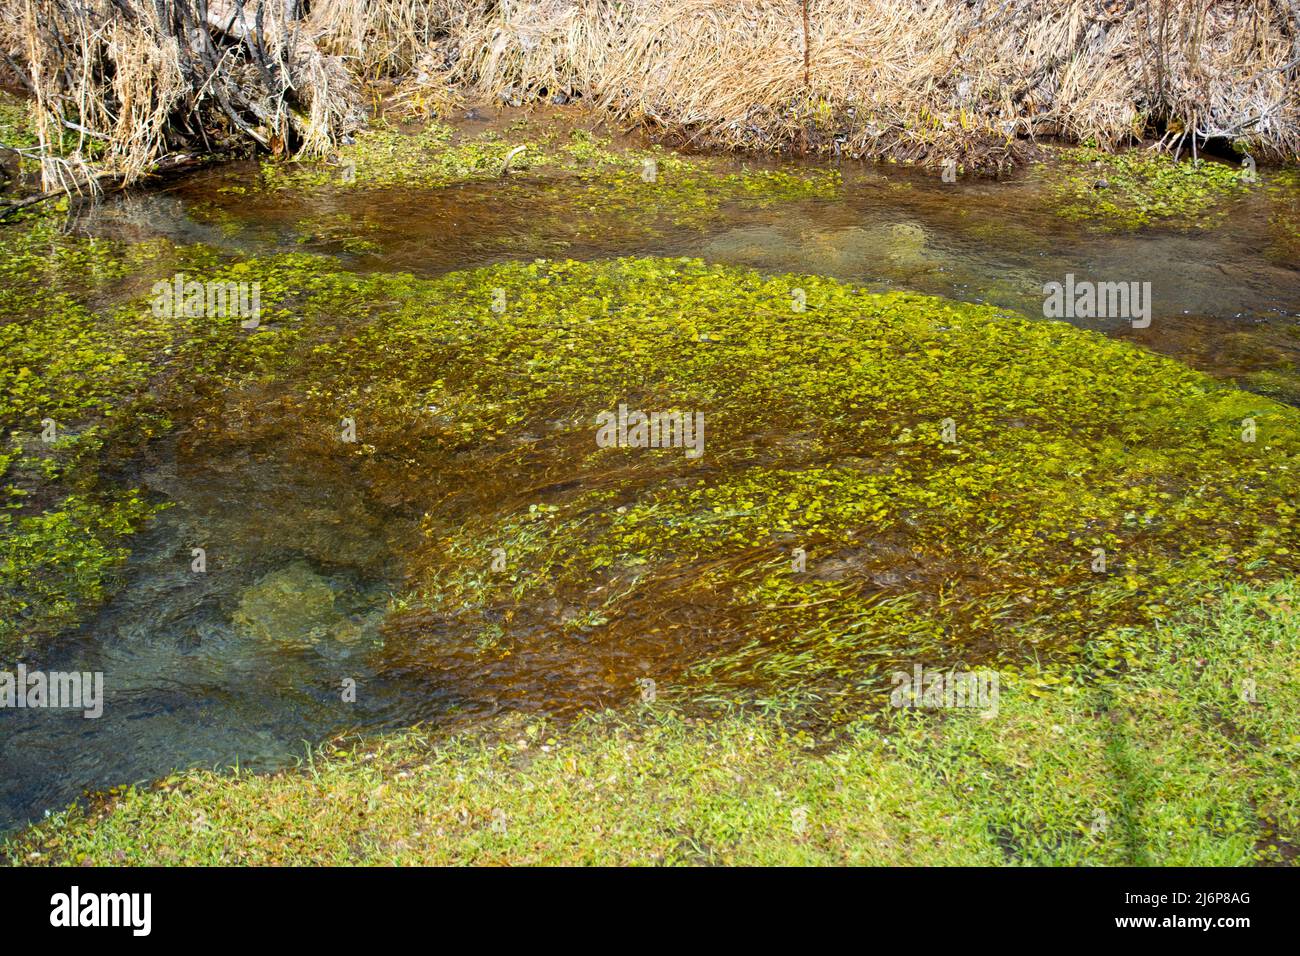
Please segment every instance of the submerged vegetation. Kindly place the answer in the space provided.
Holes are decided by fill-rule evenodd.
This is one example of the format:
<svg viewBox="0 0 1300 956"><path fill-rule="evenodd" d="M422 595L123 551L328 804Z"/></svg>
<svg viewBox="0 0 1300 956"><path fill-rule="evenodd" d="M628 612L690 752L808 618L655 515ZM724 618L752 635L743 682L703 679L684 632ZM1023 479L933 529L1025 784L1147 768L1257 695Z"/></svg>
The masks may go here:
<svg viewBox="0 0 1300 956"><path fill-rule="evenodd" d="M93 308L95 297L146 266L162 267L168 258L158 244L128 248L118 244L74 239L60 234L54 208L0 234L0 428L4 435L0 465L4 511L0 515L0 661L9 660L25 646L38 645L79 620L111 590L111 578L127 554L121 540L140 525L153 510L136 489L101 480L115 451L137 447L164 426L144 400L154 365L170 342L170 330L137 309Z"/></svg>
<svg viewBox="0 0 1300 956"><path fill-rule="evenodd" d="M0 858L26 864L509 864L1237 865L1291 863L1300 847L1300 681L1300 590L1288 583L1260 590L1238 589L1167 627L1131 636L1151 666L1073 693L1031 697L1023 687L1004 691L996 720L961 712L922 716L887 710L820 738L754 714L701 722L661 704L594 716L571 728L515 716L450 741L415 731L376 740L330 744L299 770L275 775L184 773L145 789L127 788L105 796L91 808L63 812L0 848Z"/></svg>
<svg viewBox="0 0 1300 956"><path fill-rule="evenodd" d="M521 120L503 135L491 130L477 136L457 135L451 127L435 122L411 133L388 127L359 133L355 143L341 147L328 166L322 163L263 163L263 177L268 188L375 190L395 187L432 189L488 182L503 202L546 188L549 202L575 216L599 215L617 221L629 220L648 230L660 221L675 226L698 227L720 218L726 205L742 199L755 206L835 196L840 176L834 169L796 170L744 167L734 172L716 158L682 156L661 148L616 147L610 139L579 129L567 131L542 130L539 138L529 138L530 124ZM546 231L553 234L561 224L548 221Z"/></svg>
<svg viewBox="0 0 1300 956"><path fill-rule="evenodd" d="M1296 517L1291 494L1300 440L1296 411L1219 384L1174 362L1061 325L910 294L874 295L814 276L762 276L687 260L505 264L425 282L390 276L365 279L370 322L352 338L336 338L290 360L304 380L292 411L325 432L345 412L358 425L360 472L381 495L424 508L429 553L416 560L424 594L391 622L391 651L414 666L447 645L420 637L434 623L473 636L488 660L524 667L543 644L582 672L605 659L590 694L615 693L637 676L682 677L675 669L691 661L710 692L861 694L891 660L933 654L947 664L976 658L1013 668L1074 661L1085 645L1113 664L1132 656L1115 627L1159 617L1224 577L1268 577L1296 567ZM594 440L595 415L618 406L703 412L707 449L698 462L678 450L600 449ZM794 547L808 553L807 573L790 570ZM489 570L494 547L509 557L504 574ZM1110 555L1105 574L1091 568L1096 548ZM641 658L640 672L610 671L628 658ZM430 509L429 481L448 492ZM488 495L471 476L491 475Z"/></svg>
<svg viewBox="0 0 1300 956"><path fill-rule="evenodd" d="M1272 201L1272 209L1269 221L1273 240L1268 250L1271 257L1282 264L1293 266L1300 262L1300 169L1287 169L1276 174L1268 184L1268 193Z"/></svg>
<svg viewBox="0 0 1300 956"><path fill-rule="evenodd" d="M1181 162L1168 155L1135 150L1112 155L1094 148L1080 147L1057 151L1056 163L1038 174L1047 181L1049 197L1058 214L1064 218L1091 223L1105 229L1124 231L1152 225L1183 228L1210 228L1226 214L1226 202L1247 192L1253 173L1217 161L1189 159Z"/></svg>
<svg viewBox="0 0 1300 956"><path fill-rule="evenodd" d="M906 293L875 294L819 276L769 275L682 259L511 262L436 278L343 272L333 259L290 254L223 263L202 247L120 246L56 236L47 220L9 234L2 308L34 321L7 323L3 365L10 504L6 596L29 635L67 625L72 604L92 604L121 553L114 542L149 512L134 489L103 484L94 462L106 446L118 457L181 421L188 455L275 441L295 467L347 469L366 498L421 519L425 544L405 557L409 584L386 623L385 659L396 666L504 687L554 673L575 707L630 696L639 677L665 681L696 702L760 701L766 708L808 705L837 720L876 696L891 664L921 657L945 666L986 661L1044 687L1062 681L1089 648L1097 672L1137 660L1121 629L1158 619L1219 583L1284 576L1298 563L1293 485L1300 440L1297 412L1121 342L994 309ZM655 182L638 177L644 156L571 135L534 149L537 171L550 164L617 207L619 195L689 219L709 197L756 189L744 173L719 178L694 160L664 156ZM260 282L264 317L252 332L231 321L159 318L141 292L179 268L202 280ZM596 416L620 407L703 415L704 455L598 447ZM830 181L792 176L758 186L765 201L818 193ZM468 148L434 169L473 169L480 144L435 135L430 153ZM19 585L58 548L68 564L33 596ZM64 527L90 529L91 552L59 546ZM354 162L383 164L363 139ZM351 421L357 441L340 440L341 421ZM37 439L51 421L59 442Z"/></svg>
<svg viewBox="0 0 1300 956"><path fill-rule="evenodd" d="M1139 661L1122 628L1158 619L1221 582L1268 579L1294 571L1298 559L1293 482L1300 446L1300 413L1138 349L1057 323L1033 322L1002 311L906 293L874 294L818 276L765 276L683 258L509 263L435 278L341 273L330 260L298 255L241 262L203 277L263 280L264 322L251 334L232 322L188 330L168 366L185 390L187 452L219 456L230 443L274 442L293 467L347 469L361 495L421 519L425 543L407 556L409 587L384 626L386 662L529 700L544 674L573 707L630 696L639 677L677 685L696 702L758 701L771 708L812 704L838 720L878 694L885 670L901 660L993 664L1041 688L1066 680L1086 651L1096 673ZM704 452L598 447L596 417L618 407L704 414ZM222 416L204 411L220 395Z"/></svg>

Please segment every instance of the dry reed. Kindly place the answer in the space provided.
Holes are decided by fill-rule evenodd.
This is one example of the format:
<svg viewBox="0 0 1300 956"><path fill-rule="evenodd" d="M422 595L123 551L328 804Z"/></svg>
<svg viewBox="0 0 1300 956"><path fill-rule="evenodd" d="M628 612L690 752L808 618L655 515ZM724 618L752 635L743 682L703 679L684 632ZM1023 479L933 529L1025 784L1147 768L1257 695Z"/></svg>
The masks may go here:
<svg viewBox="0 0 1300 956"><path fill-rule="evenodd" d="M4 20L2 44L18 46L21 77L35 99L45 189L92 187L106 176L125 183L134 182L179 149L205 153L224 140L252 141L271 151L325 152L336 136L361 122L354 79L338 58L323 54L294 18L297 0L20 0L16 14Z"/></svg>
<svg viewBox="0 0 1300 956"><path fill-rule="evenodd" d="M1235 140L1261 158L1294 158L1300 147L1300 2L1273 0L910 0L503 0L457 35L459 77L488 94L507 96L554 88L579 91L625 121L652 125L684 142L730 149L761 150L803 149L938 163L949 157L976 166L997 165L1013 157L1022 138L1054 136L1112 147L1124 141L1160 133Z"/></svg>
<svg viewBox="0 0 1300 956"><path fill-rule="evenodd" d="M0 49L34 89L53 183L96 167L131 181L171 149L205 147L214 127L269 149L323 153L358 122L358 81L395 77L411 97L454 103L450 85L500 100L524 102L545 94L580 96L624 123L644 125L681 144L734 150L801 151L991 168L1012 163L1035 138L1049 136L1110 146L1151 136L1172 149L1229 141L1263 160L1295 160L1300 147L1300 0L311 0L24 0L0 13Z"/></svg>

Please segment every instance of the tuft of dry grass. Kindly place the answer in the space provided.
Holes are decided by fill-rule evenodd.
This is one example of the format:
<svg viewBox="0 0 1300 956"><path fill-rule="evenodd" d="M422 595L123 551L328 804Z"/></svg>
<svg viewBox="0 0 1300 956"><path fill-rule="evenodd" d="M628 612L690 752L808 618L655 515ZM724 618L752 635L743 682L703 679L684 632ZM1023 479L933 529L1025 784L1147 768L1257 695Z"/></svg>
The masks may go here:
<svg viewBox="0 0 1300 956"><path fill-rule="evenodd" d="M252 141L276 153L291 149L318 155L359 122L355 81L339 59L322 52L291 16L298 4L276 0L182 0L166 5L137 0L23 0L0 21L0 45L18 47L17 70L36 101L45 189L82 190L106 178L132 183L176 151L206 152L222 141Z"/></svg>
<svg viewBox="0 0 1300 956"><path fill-rule="evenodd" d="M582 92L625 121L649 124L688 144L766 151L792 149L989 167L1014 159L1023 138L1054 136L1111 147L1146 134L1167 134L1166 144L1220 137L1239 142L1260 158L1289 159L1300 150L1300 111L1295 54L1300 48L1300 3L1234 0L1027 0L944 2L929 0L654 0L502 0L486 15L467 19L458 38L460 75L489 94L508 97L554 89Z"/></svg>
<svg viewBox="0 0 1300 956"><path fill-rule="evenodd" d="M412 71L437 43L448 36L453 24L461 24L474 12L475 4L456 0L331 0L312 5L307 20L310 32L316 36L322 49L346 57L354 70L363 77L376 77Z"/></svg>
<svg viewBox="0 0 1300 956"><path fill-rule="evenodd" d="M512 104L558 94L583 97L621 122L646 126L677 144L728 150L789 151L991 169L1015 163L1038 137L1057 137L1107 148L1151 136L1170 151L1196 150L1210 140L1228 141L1262 161L1300 158L1300 0L617 0L315 0L177 0L164 9L145 0L24 0L0 14L0 50L17 50L9 67L27 71L43 114L51 183L82 172L88 157L130 182L177 144L205 146L212 119L222 118L233 138L254 141L266 149L323 153L358 121L359 81L402 79L398 100L424 113L454 107L457 87ZM55 133L78 133L72 149L54 150Z"/></svg>

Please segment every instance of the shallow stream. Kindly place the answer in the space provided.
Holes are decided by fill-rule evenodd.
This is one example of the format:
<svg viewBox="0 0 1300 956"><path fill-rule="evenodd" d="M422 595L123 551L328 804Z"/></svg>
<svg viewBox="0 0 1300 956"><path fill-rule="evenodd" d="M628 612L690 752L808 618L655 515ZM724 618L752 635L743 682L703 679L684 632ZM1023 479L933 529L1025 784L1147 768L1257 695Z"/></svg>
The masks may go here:
<svg viewBox="0 0 1300 956"><path fill-rule="evenodd" d="M447 678L381 653L380 621L402 584L404 544L416 531L419 514L359 491L347 471L284 458L263 432L212 448L192 444L183 426L124 467L124 477L171 504L133 543L126 587L35 663L49 670L103 671L108 675L104 715L95 721L58 711L0 710L0 830L60 807L85 791L156 779L177 768L239 765L261 769L282 766L332 735L407 726L423 721L447 725L508 709L550 711L619 700L603 698L556 660L507 676L464 668ZM434 275L509 259L689 256L771 272L817 273L881 289L906 289L1042 315L1044 284L1073 275L1152 282L1153 321L1140 331L1121 320L1079 321L1291 404L1300 404L1300 266L1277 244L1275 212L1264 189L1236 201L1223 223L1201 231L1157 228L1115 234L1062 220L1042 201L1041 188L1028 178L944 182L936 176L900 169L844 165L837 196L769 205L735 200L716 218L646 228L582 208L550 178L519 171L509 192L490 181L433 189L259 191L243 189L259 173L252 163L235 163L195 174L165 189L110 199L85 217L79 228L102 237L136 243L161 236L176 243L204 243L237 257L306 250L336 256L342 269ZM192 570L191 547L206 545L206 571ZM348 680L360 688L355 705L339 708Z"/></svg>

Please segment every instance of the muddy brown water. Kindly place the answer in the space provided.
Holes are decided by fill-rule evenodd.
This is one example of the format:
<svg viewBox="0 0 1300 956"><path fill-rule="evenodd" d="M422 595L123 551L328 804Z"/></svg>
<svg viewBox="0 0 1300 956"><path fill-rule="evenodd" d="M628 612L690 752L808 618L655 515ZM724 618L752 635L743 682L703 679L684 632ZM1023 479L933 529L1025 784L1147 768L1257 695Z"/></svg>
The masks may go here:
<svg viewBox="0 0 1300 956"><path fill-rule="evenodd" d="M154 779L184 766L280 768L334 734L392 729L423 722L450 727L507 709L552 712L618 701L592 693L591 669L629 666L621 660L537 660L503 674L471 666L473 656L444 646L437 653L462 660L455 680L377 653L380 621L400 585L402 541L415 531L413 517L357 495L344 475L284 463L273 445L251 442L206 459L182 453L175 434L132 465L131 479L172 504L134 543L127 587L37 663L49 670L103 671L108 674L104 715L96 721L61 711L0 710L0 831L59 808L85 791ZM489 182L435 190L221 192L257 176L255 165L237 162L194 175L163 190L115 199L90 212L81 227L95 234L132 240L161 235L181 243L202 242L241 256L307 250L337 256L342 268L435 274L510 259L685 254L766 271L826 274L879 289L905 288L1042 315L1043 283L1075 276L1152 282L1153 318L1141 331L1117 320L1075 323L1129 339L1249 388L1267 380L1279 399L1300 404L1300 264L1278 256L1263 189L1236 203L1223 225L1199 233L1155 228L1116 236L1060 220L1025 177L943 183L938 177L901 169L845 165L838 198L770 206L736 201L708 225L640 230L573 209L552 179L522 177L531 188L502 191ZM189 545L215 541L206 575L190 573ZM680 649L643 642L636 654L674 654ZM344 681L356 681L356 702L340 708Z"/></svg>

